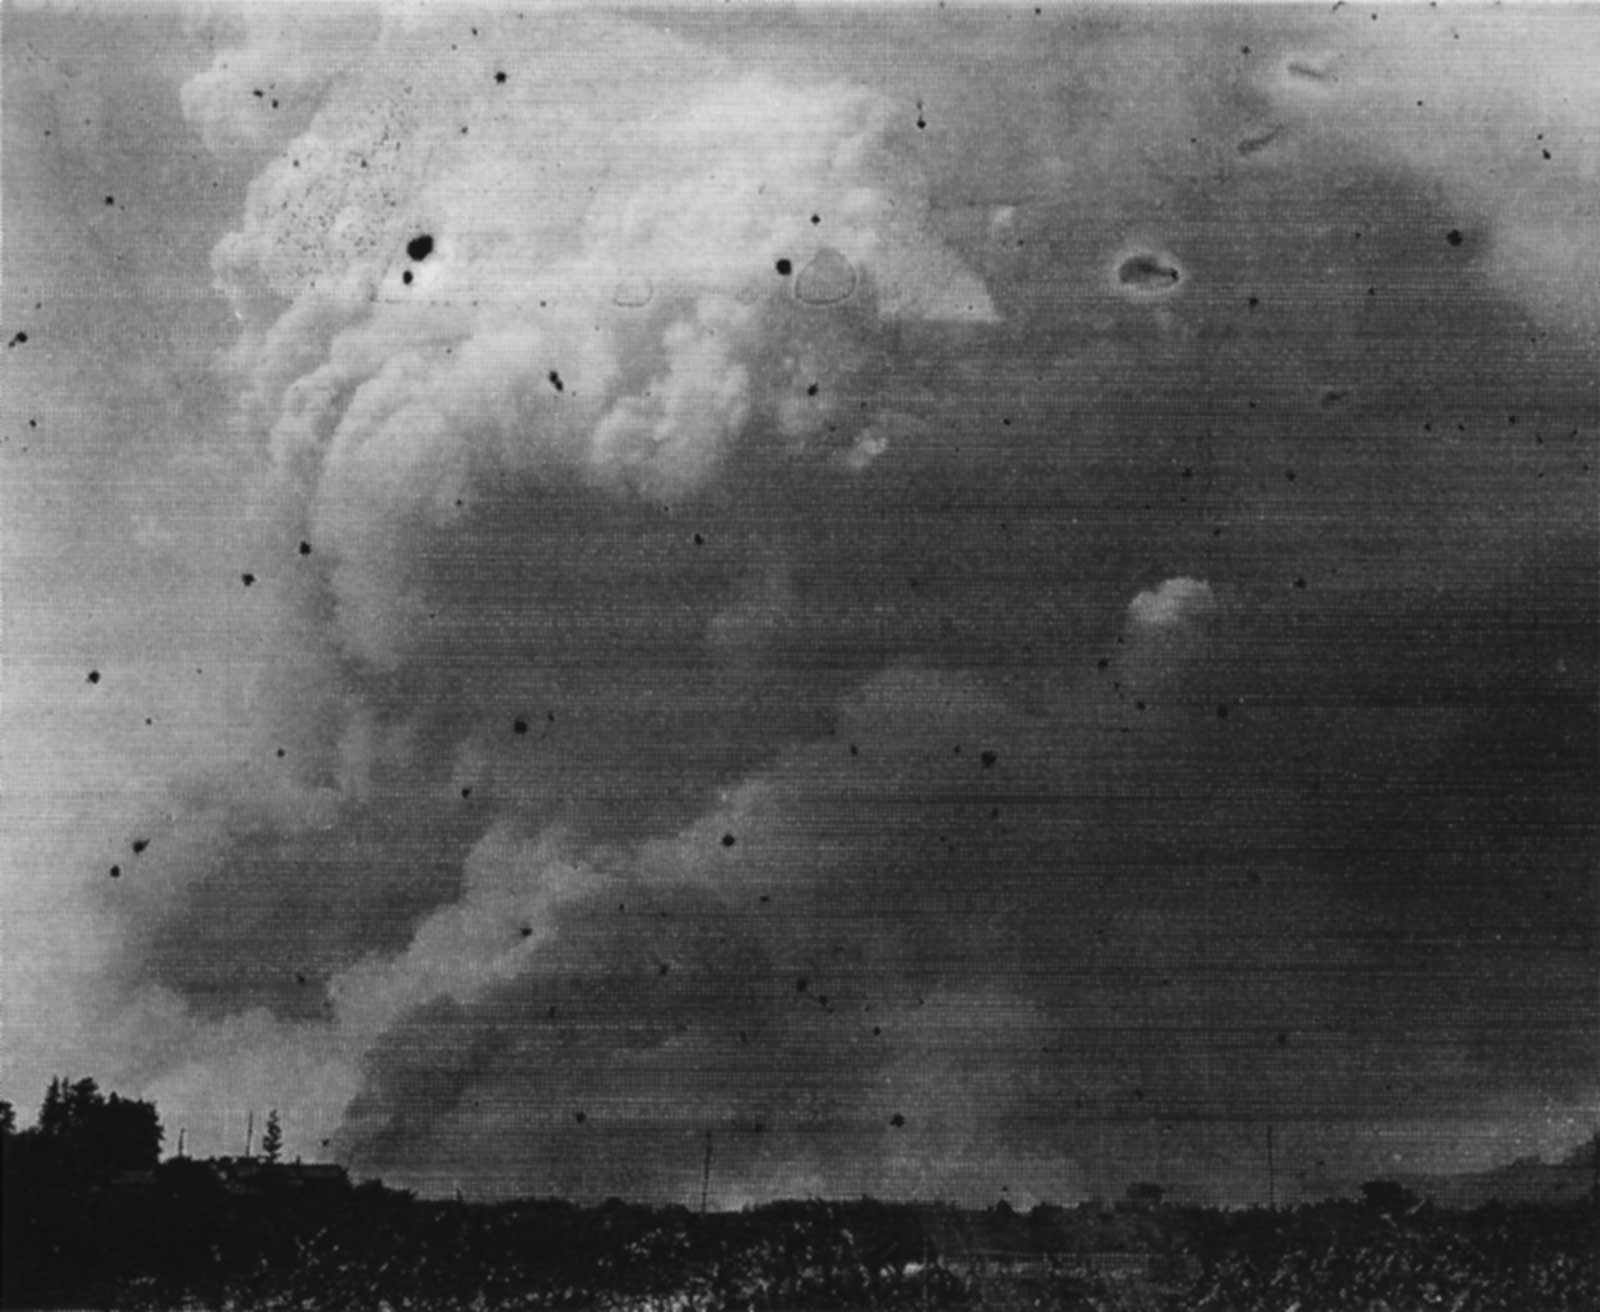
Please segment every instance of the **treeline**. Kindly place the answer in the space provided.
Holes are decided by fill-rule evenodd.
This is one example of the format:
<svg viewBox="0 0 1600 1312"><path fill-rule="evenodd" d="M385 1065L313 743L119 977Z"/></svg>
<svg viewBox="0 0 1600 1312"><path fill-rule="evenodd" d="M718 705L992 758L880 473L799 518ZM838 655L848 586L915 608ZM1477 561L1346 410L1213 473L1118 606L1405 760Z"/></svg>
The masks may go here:
<svg viewBox="0 0 1600 1312"><path fill-rule="evenodd" d="M156 1107L152 1103L103 1094L92 1077L72 1082L59 1077L51 1081L33 1127L18 1131L14 1106L0 1100L0 1128L4 1135L6 1170L23 1170L81 1183L106 1179L120 1172L150 1169L158 1164L164 1135Z"/></svg>
<svg viewBox="0 0 1600 1312"><path fill-rule="evenodd" d="M4 1206L0 1237L0 1279L7 1304L48 1301L51 1289L66 1297L76 1287L95 1286L106 1263L111 1227L105 1224L104 1203L120 1177L157 1170L164 1136L155 1105L102 1092L94 1079L52 1079L33 1125L19 1128L14 1106L0 1100L0 1139L4 1139L0 1193Z"/></svg>
<svg viewBox="0 0 1600 1312"><path fill-rule="evenodd" d="M1444 1211L1390 1182L1371 1181L1358 1200L1232 1212L1164 1205L1153 1185L1134 1186L1122 1203L965 1209L942 1203L783 1201L721 1215L611 1201L593 1209L554 1199L492 1205L420 1200L374 1183L352 1187L337 1169L235 1159L158 1161L162 1134L153 1105L100 1095L92 1081L54 1081L34 1126L18 1131L11 1109L0 1107L5 1146L3 1303L11 1307L296 1309L523 1310L635 1312L778 1312L821 1306L853 1312L983 1312L1051 1306L1062 1312L1284 1312L1343 1312L1350 1308L1440 1307L1455 1312L1571 1312L1600 1306L1595 1201Z"/></svg>

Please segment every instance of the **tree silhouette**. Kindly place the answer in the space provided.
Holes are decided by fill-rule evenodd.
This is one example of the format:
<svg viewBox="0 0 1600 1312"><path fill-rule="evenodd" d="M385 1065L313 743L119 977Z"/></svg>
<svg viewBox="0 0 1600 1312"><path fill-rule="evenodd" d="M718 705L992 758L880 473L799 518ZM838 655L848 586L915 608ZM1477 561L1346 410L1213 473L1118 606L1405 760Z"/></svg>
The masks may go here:
<svg viewBox="0 0 1600 1312"><path fill-rule="evenodd" d="M53 1077L49 1085L37 1118L37 1128L42 1135L48 1138L58 1138L65 1134L68 1123L68 1113L66 1097L67 1085L63 1077Z"/></svg>
<svg viewBox="0 0 1600 1312"><path fill-rule="evenodd" d="M51 1081L38 1116L37 1133L63 1167L80 1174L107 1175L120 1171L152 1169L158 1163L163 1133L154 1104L120 1097L114 1093L107 1100L91 1077L72 1082L58 1076Z"/></svg>
<svg viewBox="0 0 1600 1312"><path fill-rule="evenodd" d="M279 1115L275 1108L269 1112L261 1144L261 1152L268 1163L278 1163L282 1150L282 1134Z"/></svg>

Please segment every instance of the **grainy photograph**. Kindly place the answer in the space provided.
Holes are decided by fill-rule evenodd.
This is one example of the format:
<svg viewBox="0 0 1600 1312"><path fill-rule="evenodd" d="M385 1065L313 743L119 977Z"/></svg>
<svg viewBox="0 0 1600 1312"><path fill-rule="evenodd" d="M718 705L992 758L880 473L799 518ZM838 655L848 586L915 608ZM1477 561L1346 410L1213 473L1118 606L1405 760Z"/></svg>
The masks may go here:
<svg viewBox="0 0 1600 1312"><path fill-rule="evenodd" d="M278 4L10 0L0 14L1 1117L6 1308L1018 1312L1574 1312L1600 1301L1600 515L1600 7L1437 4Z"/></svg>

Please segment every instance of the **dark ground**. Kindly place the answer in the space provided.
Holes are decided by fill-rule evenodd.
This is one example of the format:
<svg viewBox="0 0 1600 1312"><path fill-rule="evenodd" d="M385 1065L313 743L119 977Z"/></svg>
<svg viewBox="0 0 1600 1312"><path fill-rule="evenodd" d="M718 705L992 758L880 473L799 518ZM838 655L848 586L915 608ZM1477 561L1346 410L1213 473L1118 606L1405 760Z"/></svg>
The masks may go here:
<svg viewBox="0 0 1600 1312"><path fill-rule="evenodd" d="M182 1160L91 1186L57 1180L8 1181L4 1227L5 1307L392 1309L622 1308L704 1312L822 1308L1297 1309L1447 1309L1451 1312L1590 1308L1600 1295L1594 1203L1486 1205L1472 1211L1439 1210L1394 1186L1358 1202L1336 1201L1282 1211L1231 1211L1122 1203L966 1210L940 1203L782 1202L736 1213L696 1214L685 1208L648 1208L613 1200L589 1210L555 1199L493 1205L419 1200L376 1184L296 1180L291 1167L226 1184L212 1164Z"/></svg>

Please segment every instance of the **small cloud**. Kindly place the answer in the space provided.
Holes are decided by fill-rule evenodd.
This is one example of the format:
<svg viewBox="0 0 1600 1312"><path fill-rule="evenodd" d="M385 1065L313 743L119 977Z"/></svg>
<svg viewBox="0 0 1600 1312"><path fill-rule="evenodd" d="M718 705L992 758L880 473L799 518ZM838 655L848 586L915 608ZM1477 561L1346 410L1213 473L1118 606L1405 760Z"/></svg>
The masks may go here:
<svg viewBox="0 0 1600 1312"><path fill-rule="evenodd" d="M1210 586L1206 582L1185 577L1164 580L1154 591L1142 591L1135 596L1128 609L1131 620L1136 624L1153 627L1170 627L1191 616L1205 613L1214 609L1216 603Z"/></svg>

